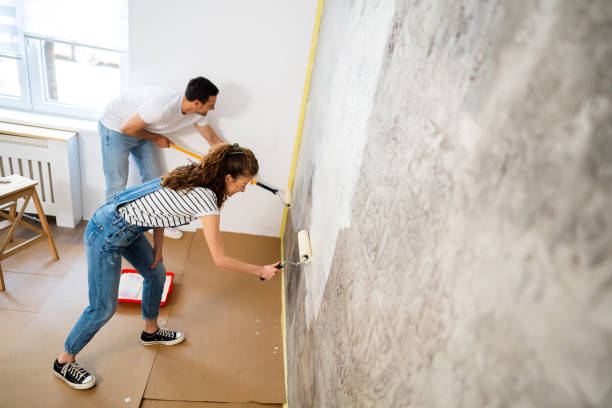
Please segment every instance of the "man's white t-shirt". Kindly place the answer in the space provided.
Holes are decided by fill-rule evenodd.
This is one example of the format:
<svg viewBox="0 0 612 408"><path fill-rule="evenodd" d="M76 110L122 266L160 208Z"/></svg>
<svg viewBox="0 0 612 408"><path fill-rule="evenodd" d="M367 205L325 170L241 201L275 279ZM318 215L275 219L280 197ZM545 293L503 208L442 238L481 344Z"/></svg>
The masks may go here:
<svg viewBox="0 0 612 408"><path fill-rule="evenodd" d="M145 129L151 132L161 134L173 132L193 124L204 126L208 124L208 119L204 116L197 114L182 114L181 109L184 92L162 87L141 87L126 90L106 106L100 120L104 126L113 131L120 132L120 128L124 121L135 113L139 114L143 120L148 125Z"/></svg>

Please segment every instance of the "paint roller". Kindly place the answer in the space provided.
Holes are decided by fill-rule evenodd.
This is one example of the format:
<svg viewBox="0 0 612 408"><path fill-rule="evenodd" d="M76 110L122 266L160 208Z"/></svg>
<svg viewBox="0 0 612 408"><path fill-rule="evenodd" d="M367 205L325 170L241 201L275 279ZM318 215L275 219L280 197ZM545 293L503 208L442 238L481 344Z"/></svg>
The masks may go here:
<svg viewBox="0 0 612 408"><path fill-rule="evenodd" d="M286 208L291 208L292 204L292 199L291 195L290 190L286 191L281 194L281 190L270 187L258 181L254 180L250 180L250 183L258 186L276 195Z"/></svg>
<svg viewBox="0 0 612 408"><path fill-rule="evenodd" d="M275 266L278 269L282 269L287 263L295 265L303 264L310 264L312 260L312 251L310 243L309 234L307 230L302 230L298 232L298 242L299 256L300 260L297 262L287 260L279 263L279 265ZM264 278L260 276L260 280L264 280Z"/></svg>
<svg viewBox="0 0 612 408"><path fill-rule="evenodd" d="M249 180L251 184L256 185L276 195L286 208L291 208L292 204L292 197L291 190L288 190L281 194L281 189L276 189L258 181L254 180ZM202 157L188 150L171 143L170 147L189 155L199 160L202 160Z"/></svg>

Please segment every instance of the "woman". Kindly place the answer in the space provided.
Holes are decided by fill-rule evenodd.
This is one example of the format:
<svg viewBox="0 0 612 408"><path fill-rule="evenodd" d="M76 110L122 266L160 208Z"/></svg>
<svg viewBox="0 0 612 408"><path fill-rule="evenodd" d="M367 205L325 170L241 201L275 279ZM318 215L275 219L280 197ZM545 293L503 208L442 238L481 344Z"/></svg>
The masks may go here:
<svg viewBox="0 0 612 408"><path fill-rule="evenodd" d="M264 279L272 279L278 270L275 264L260 266L246 263L226 255L219 229L220 218L219 210L227 198L238 192L244 192L247 182L258 173L258 163L252 152L248 149L226 143L214 146L200 163L193 163L177 168L164 177L128 189L118 194L95 212L87 226L84 239L86 248L88 267L89 304L70 333L64 345L64 349L54 363L53 373L72 388L87 389L95 386L95 377L75 361L75 357L88 343L97 332L112 316L116 310L121 269L121 256L125 257L144 278L142 301L142 316L145 325L140 338L141 345L159 344L172 345L184 341L184 333L159 328L157 320L166 273L162 261L163 227L174 227L187 224L200 216L207 243L216 266L257 276ZM153 248L142 233L153 228Z"/></svg>

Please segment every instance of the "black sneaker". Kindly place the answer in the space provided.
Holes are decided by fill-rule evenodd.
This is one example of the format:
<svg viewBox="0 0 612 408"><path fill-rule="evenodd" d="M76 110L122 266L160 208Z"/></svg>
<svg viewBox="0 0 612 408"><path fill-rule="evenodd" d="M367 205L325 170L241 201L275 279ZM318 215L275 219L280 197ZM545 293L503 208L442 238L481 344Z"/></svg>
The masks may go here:
<svg viewBox="0 0 612 408"><path fill-rule="evenodd" d="M185 338L183 333L166 329L157 328L159 329L153 334L149 334L143 331L140 340L141 344L146 346L149 345L161 344L166 345L174 345L182 342Z"/></svg>
<svg viewBox="0 0 612 408"><path fill-rule="evenodd" d="M82 367L75 361L62 364L60 364L57 359L54 362L53 371L54 375L64 381L69 386L76 389L87 389L93 387L96 383L95 377Z"/></svg>

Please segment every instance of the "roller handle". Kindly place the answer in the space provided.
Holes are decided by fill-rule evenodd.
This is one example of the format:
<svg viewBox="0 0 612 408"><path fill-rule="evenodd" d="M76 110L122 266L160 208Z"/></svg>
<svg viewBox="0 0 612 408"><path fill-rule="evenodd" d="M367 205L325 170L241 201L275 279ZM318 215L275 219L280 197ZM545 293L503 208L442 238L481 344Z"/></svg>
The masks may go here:
<svg viewBox="0 0 612 408"><path fill-rule="evenodd" d="M279 264L275 266L275 268L280 270L280 269L284 268L283 267L282 263L279 263ZM261 281L265 280L265 278L261 277L260 278Z"/></svg>
<svg viewBox="0 0 612 408"><path fill-rule="evenodd" d="M276 194L279 190L268 186L257 181L256 184L262 188L271 192L274 194Z"/></svg>
<svg viewBox="0 0 612 408"><path fill-rule="evenodd" d="M182 148L178 146L173 143L171 143L170 146L171 147L175 149L191 156L199 160L202 160L202 157L186 149Z"/></svg>

